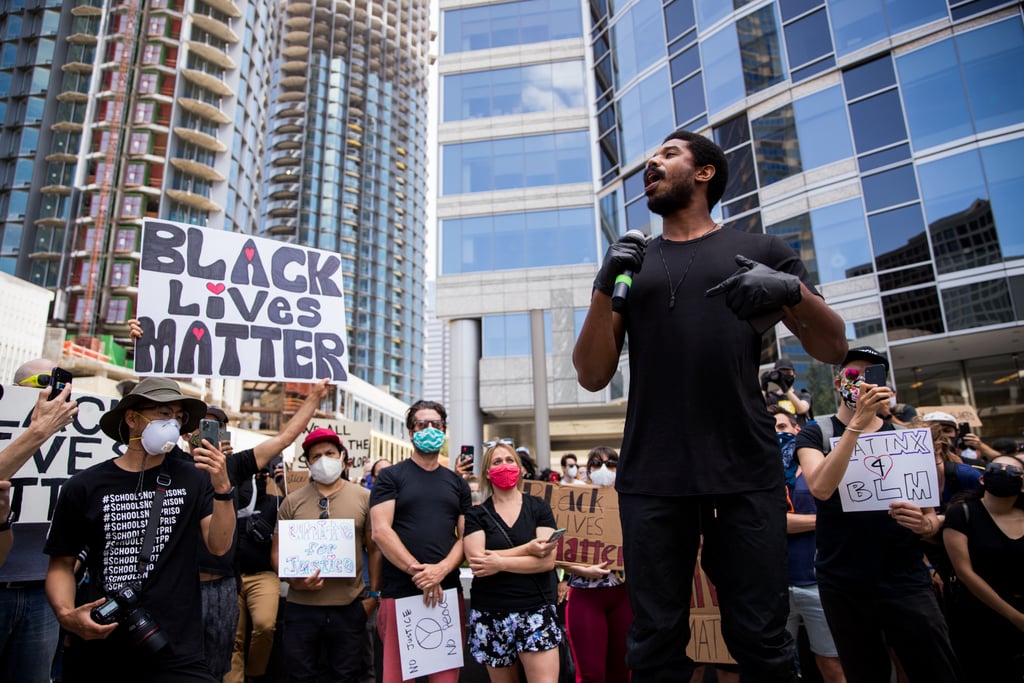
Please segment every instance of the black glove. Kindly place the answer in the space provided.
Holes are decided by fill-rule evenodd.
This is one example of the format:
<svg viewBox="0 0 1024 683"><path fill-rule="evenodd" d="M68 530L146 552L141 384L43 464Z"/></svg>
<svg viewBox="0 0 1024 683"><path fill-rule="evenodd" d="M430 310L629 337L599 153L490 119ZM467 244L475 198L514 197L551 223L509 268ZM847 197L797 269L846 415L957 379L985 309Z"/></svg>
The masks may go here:
<svg viewBox="0 0 1024 683"><path fill-rule="evenodd" d="M771 380L771 371L766 371L761 374L760 379L760 383L762 391L766 393L768 392L768 386Z"/></svg>
<svg viewBox="0 0 1024 683"><path fill-rule="evenodd" d="M776 371L779 374L778 383L784 393L789 391L793 386L795 381L795 377L787 374Z"/></svg>
<svg viewBox="0 0 1024 683"><path fill-rule="evenodd" d="M594 280L594 288L609 296L613 294L616 278L625 271L640 272L646 246L646 239L638 236L635 232L632 234L628 233L610 246L605 254L603 262Z"/></svg>
<svg viewBox="0 0 1024 683"><path fill-rule="evenodd" d="M800 279L796 276L778 271L738 254L735 259L740 269L720 283L704 292L709 297L725 293L727 306L742 320L749 320L762 314L778 311L784 306L793 306L801 301Z"/></svg>

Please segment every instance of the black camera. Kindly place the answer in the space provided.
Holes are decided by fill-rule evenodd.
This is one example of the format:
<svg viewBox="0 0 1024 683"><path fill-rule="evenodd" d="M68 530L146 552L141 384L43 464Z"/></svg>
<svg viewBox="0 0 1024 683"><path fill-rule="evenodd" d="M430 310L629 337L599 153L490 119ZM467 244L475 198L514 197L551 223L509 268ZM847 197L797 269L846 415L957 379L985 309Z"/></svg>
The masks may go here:
<svg viewBox="0 0 1024 683"><path fill-rule="evenodd" d="M141 605L138 585L126 584L116 592L107 596L106 602L91 609L92 619L99 624L108 625L116 622L125 628L129 639L133 646L141 647L154 654L159 652L168 645L169 641L154 618Z"/></svg>

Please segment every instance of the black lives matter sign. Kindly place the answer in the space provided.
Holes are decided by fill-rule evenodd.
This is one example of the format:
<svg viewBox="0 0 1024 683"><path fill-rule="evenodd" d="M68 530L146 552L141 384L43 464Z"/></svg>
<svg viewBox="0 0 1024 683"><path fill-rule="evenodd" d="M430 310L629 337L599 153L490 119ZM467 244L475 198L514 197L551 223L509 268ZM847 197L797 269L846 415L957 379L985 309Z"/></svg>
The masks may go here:
<svg viewBox="0 0 1024 683"><path fill-rule="evenodd" d="M135 371L141 375L236 378L278 381L311 381L327 377L339 382L347 379L346 319L342 278L342 259L335 253L241 234L149 219L143 227L137 315L144 333L135 343Z"/></svg>

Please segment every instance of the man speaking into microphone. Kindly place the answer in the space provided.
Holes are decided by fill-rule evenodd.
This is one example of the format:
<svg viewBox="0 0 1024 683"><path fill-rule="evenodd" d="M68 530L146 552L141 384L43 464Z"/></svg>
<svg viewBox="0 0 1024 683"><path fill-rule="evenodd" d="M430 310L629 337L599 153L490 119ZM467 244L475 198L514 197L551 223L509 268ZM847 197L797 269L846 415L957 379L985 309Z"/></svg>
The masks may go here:
<svg viewBox="0 0 1024 683"><path fill-rule="evenodd" d="M692 573L703 533L703 567L717 588L725 642L741 669L744 681L794 681L790 639L785 630L788 602L786 563L786 504L784 480L772 418L766 413L757 375L762 333L781 320L800 340L807 352L824 362L841 363L847 349L843 323L810 284L806 269L792 249L777 237L722 228L709 213L723 195L728 177L727 161L720 147L693 132L677 131L669 135L648 162L643 177L649 210L663 217L663 234L649 241L633 230L610 246L594 282L592 300L573 354L579 383L591 392L604 388L614 375L625 339L629 339L630 384L625 429L617 478L628 590L635 618L626 647L633 683L688 680L695 666L683 649L689 638L689 608ZM631 283L620 307L611 305L617 277L628 271Z"/></svg>

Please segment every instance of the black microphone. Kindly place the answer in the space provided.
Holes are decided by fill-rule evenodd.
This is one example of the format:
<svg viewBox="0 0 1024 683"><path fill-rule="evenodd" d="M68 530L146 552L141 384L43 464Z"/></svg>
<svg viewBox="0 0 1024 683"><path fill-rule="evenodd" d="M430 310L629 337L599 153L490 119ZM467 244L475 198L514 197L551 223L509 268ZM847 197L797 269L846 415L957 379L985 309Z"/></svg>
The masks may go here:
<svg viewBox="0 0 1024 683"><path fill-rule="evenodd" d="M612 307L613 311L621 313L624 309L627 295L632 283L632 279L634 274L632 270L626 270L616 277L612 297ZM634 235L646 243L647 237L642 231L633 229L628 231L625 236Z"/></svg>

